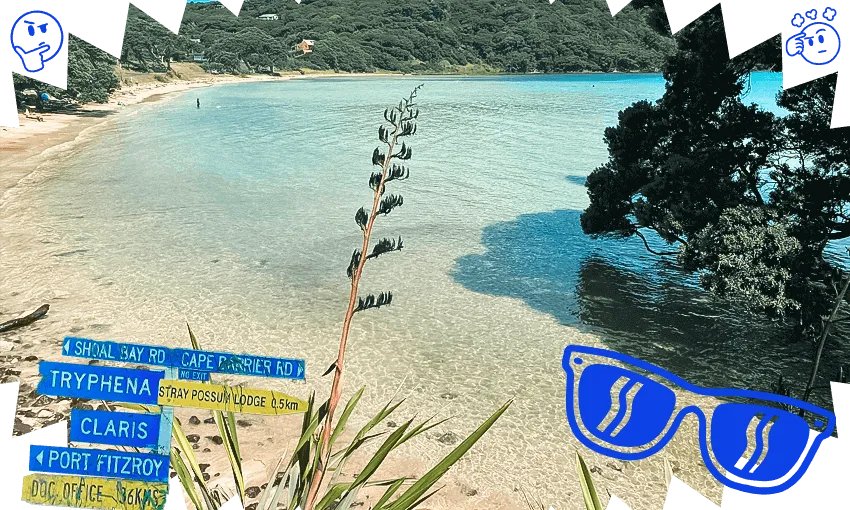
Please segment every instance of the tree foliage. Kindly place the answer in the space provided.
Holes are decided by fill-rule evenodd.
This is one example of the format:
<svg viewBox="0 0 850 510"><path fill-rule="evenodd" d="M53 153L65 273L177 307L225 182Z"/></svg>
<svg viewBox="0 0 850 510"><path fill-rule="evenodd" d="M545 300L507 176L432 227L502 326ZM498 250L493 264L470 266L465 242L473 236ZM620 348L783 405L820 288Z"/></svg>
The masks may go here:
<svg viewBox="0 0 850 510"><path fill-rule="evenodd" d="M119 83L114 71L116 62L115 58L71 34L69 38L69 54L67 91L47 85L24 76L14 75L14 85L19 102L23 100L22 92L27 89L31 89L41 92L46 92L55 97L69 97L82 102L107 102L109 93L118 88Z"/></svg>
<svg viewBox="0 0 850 510"><path fill-rule="evenodd" d="M835 92L834 75L780 93L776 102L790 113L781 117L743 101L752 70L779 67L781 45L775 39L731 61L728 57L721 14L718 7L676 36L679 49L665 64L666 92L658 102L639 101L620 113L618 125L605 130L610 160L592 172L586 184L591 203L581 216L583 231L592 235L645 237L645 231L654 231L671 246L683 267L700 275L702 285L720 297L741 300L752 309L794 319L805 339L817 337L835 300L842 276L840 266L827 250L830 243L850 236L850 129L830 129L831 106Z"/></svg>
<svg viewBox="0 0 850 510"><path fill-rule="evenodd" d="M346 1L304 0L299 4L284 0L247 0L238 19L215 3L194 3L187 6L181 33L186 40L199 38L213 65L234 69L234 63L253 67L244 57L249 41L232 40L249 29L261 32L274 39L278 46L265 46L257 54L283 68L307 68L356 72L382 70L408 72L452 72L459 66L477 64L506 72L657 71L674 48L671 39L652 30L651 10L628 8L613 18L604 0L573 0L550 5L534 0L404 0L398 3L379 0ZM313 53L301 56L289 50L304 38L317 41ZM279 21L267 21L256 19L260 14L279 14ZM128 37L135 28L128 24ZM134 10L130 17L143 15Z"/></svg>
<svg viewBox="0 0 850 510"><path fill-rule="evenodd" d="M121 59L122 63L131 67L136 67L144 71L165 71L169 69L171 60L182 60L190 47L190 41L186 38L174 34L163 26L143 13L135 7L131 7L127 21Z"/></svg>

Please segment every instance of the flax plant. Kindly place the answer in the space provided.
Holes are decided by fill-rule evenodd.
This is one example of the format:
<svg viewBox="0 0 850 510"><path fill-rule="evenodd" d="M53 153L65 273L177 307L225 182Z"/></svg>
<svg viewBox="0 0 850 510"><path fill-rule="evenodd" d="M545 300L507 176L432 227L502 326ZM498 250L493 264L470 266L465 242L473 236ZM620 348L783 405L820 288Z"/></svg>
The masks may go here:
<svg viewBox="0 0 850 510"><path fill-rule="evenodd" d="M334 373L330 398L310 422L322 427L315 438L310 467L302 489L305 497L298 506L304 510L345 509L352 503L357 491L368 483L389 453L408 440L439 424L428 420L415 425L412 420L406 422L386 438L367 465L351 483L335 483L336 475L331 479L324 496L320 495L327 472L332 469L337 475L345 461L368 438L375 438L368 432L401 404L389 402L358 434L347 448L333 453L334 443L341 433L353 408L362 393L362 388L346 406L335 428L333 422L341 397L345 355L354 314L370 309L392 304L393 294L389 291L361 296L358 292L366 261L403 249L403 238L384 238L372 243L373 228L378 217L387 215L404 204L402 196L397 194L386 194L388 184L408 179L410 172L404 163L412 158L412 150L403 139L416 135L419 110L415 101L421 84L396 106L384 110L384 120L389 124L378 126L378 137L383 146L373 150L371 162L379 170L372 172L368 183L373 195L371 210L361 207L355 214L355 221L362 233L362 246L353 252L346 272L351 281L348 305L344 317L337 358L325 374ZM373 508L391 510L406 510L415 508L437 491L431 489L453 464L460 459L510 406L510 401L504 405L438 464L401 494L390 501L408 480L402 479L388 480L373 483L388 484L387 491ZM305 460L311 457L309 448L304 456ZM289 510L296 509L291 499ZM305 432L309 429L305 416Z"/></svg>
<svg viewBox="0 0 850 510"><path fill-rule="evenodd" d="M337 358L325 374L334 373L330 398L319 406L311 394L302 422L301 434L293 451L283 453L260 495L256 510L349 510L354 504L360 490L369 487L385 487L382 495L370 510L410 510L419 506L439 490L433 488L446 472L479 440L510 406L509 400L420 479L396 478L373 480L376 473L391 453L404 444L446 421L430 418L422 421L408 420L391 431L375 431L405 400L396 401L395 396L345 444L338 444L365 389L361 387L343 407L334 426L334 418L341 399L344 360L351 323L355 313L388 305L392 302L392 292L361 296L357 292L366 261L403 248L402 238L385 238L372 243L372 230L377 217L387 214L404 203L398 194L385 194L387 183L408 179L409 168L399 163L410 159L412 151L402 139L414 135L419 112L414 102L419 86L396 106L383 112L389 127L381 126L378 131L379 138L386 148L373 151L372 163L379 168L368 180L374 197L370 211L360 208L354 216L363 236L362 246L353 253L347 270L351 287ZM196 510L218 510L225 500L223 491L208 486L180 422L175 417L173 428L172 464L186 493ZM245 492L241 455L233 413L213 411L230 463L237 492L243 503ZM356 453L373 444L378 446L362 467L358 466L354 480L341 480L343 470ZM189 328L193 349L201 349L198 340Z"/></svg>

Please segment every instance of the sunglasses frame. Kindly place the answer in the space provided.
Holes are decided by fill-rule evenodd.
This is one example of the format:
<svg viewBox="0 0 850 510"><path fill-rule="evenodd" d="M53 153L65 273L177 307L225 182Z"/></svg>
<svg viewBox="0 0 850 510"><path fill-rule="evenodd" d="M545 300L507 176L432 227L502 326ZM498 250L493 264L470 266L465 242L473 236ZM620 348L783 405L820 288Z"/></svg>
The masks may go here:
<svg viewBox="0 0 850 510"><path fill-rule="evenodd" d="M707 388L692 384L665 369L639 359L618 352L600 348L577 345L568 345L563 352L562 367L567 374L566 399L566 415L575 436L579 441L594 452L621 460L639 460L650 456L663 449L676 433L685 417L691 414L695 414L699 422L700 438L700 448L704 463L713 476L724 485L745 492L759 494L773 494L782 492L795 484L805 473L814 457L822 441L831 435L834 430L836 421L834 413L809 403L786 396L752 390L746 390L730 388ZM577 398L575 394L576 376L570 364L574 356L584 354L615 360L661 377L674 385L694 394L718 398L730 397L759 400L796 407L828 420L825 429L818 434L807 448L803 461L789 479L776 486L766 487L749 485L730 479L717 468L708 445L707 417L702 409L693 404L674 411L664 436L648 449L638 452L623 452L600 445L591 440L579 424L576 416Z"/></svg>

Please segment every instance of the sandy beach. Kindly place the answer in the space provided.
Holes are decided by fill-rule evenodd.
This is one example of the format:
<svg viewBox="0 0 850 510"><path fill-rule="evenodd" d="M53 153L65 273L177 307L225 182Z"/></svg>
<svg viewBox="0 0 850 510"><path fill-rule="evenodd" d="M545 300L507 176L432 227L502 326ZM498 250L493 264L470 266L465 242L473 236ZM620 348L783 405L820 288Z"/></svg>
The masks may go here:
<svg viewBox="0 0 850 510"><path fill-rule="evenodd" d="M84 145L90 134L94 136L112 120L131 113L141 106L170 98L190 90L214 85L334 77L363 77L376 75L330 74L294 75L276 77L260 75L246 76L221 76L207 75L199 79L126 85L111 95L108 103L89 103L70 113L40 113L43 122L19 113L20 128L0 128L0 205L14 198L16 185L43 165ZM39 395L35 389L39 380L37 366L40 359L60 361L57 342L28 342L20 340L40 330L38 322L28 328L6 334L0 340L0 382L20 381L18 409L14 431L17 436L69 418L71 408L107 409L106 404L75 399L56 398ZM255 508L260 489L265 487L282 453L292 451L300 434L300 419L285 419L241 415L238 424L240 443L246 448L261 450L262 454L244 458L243 469L247 491L245 503L248 509ZM221 444L218 428L206 412L179 409L175 412L201 461L204 478L227 495L233 494L234 487L226 454ZM518 486L502 492L484 494L460 480L453 480L432 500L437 508L467 509L482 508L505 510L518 508ZM431 467L430 463L411 455L395 456L385 462L378 475L389 478L403 476L415 479ZM352 456L350 472L340 474L341 478L357 476L356 467L369 460L363 453ZM400 409L397 416L388 420L379 431L392 430L411 414ZM382 487L361 490L359 501L376 501L384 491ZM7 299L0 301L0 317L6 320L28 311L9 309ZM233 384L248 383L252 378L224 377L218 381ZM341 439L352 439L355 429L348 431ZM454 436L444 439L447 445L454 444ZM93 360L89 364L102 364Z"/></svg>
<svg viewBox="0 0 850 510"><path fill-rule="evenodd" d="M17 435L68 418L70 408L91 406L94 402L38 396L38 360L62 360L59 350L61 333L102 338L119 337L145 343L186 343L185 324L173 319L174 330L160 331L137 329L151 311L140 309L107 312L94 306L113 290L90 282L63 283L74 277L58 265L68 253L53 253L54 247L45 245L52 234L35 219L35 224L4 231L0 257L15 258L14 265L39 267L21 288L7 288L0 298L0 317L6 320L31 310L32 303L56 305L46 320L0 337L0 383L20 379L21 387L15 430ZM168 99L196 88L220 84L309 78L313 76L280 76L224 77L207 75L199 79L139 84L120 89L106 104L86 105L73 114L44 114L44 123L21 116L21 129L0 129L0 219L6 226L20 218L33 219L24 211L28 193L56 170L47 164L84 147L114 120L134 113L152 102ZM547 479L536 472L536 483L489 483L489 471L505 468L501 453L536 452L541 425L531 418L529 431L504 419L445 478L445 488L421 508L433 510L526 509L524 491L532 496L551 493L550 480L557 480L558 500L569 503L553 505L558 510L581 509L581 493L576 476L574 456L579 442L564 437L564 449L550 452L551 467L541 468ZM482 339L479 348L496 332L506 338L532 337L541 339L539 348L555 361L566 343L601 345L599 338L558 324L553 319L506 298L463 293L463 299L476 300L471 310L486 302L487 330L467 332L469 336ZM293 450L301 420L240 416L238 427L244 450L248 509L271 474L283 452ZM604 505L612 493L627 501L636 510L659 508L664 490L664 475L661 457L626 463L588 453L585 458L594 474ZM422 439L427 445L413 441L381 469L378 477L420 476L472 430L467 420L462 427L440 428ZM218 430L205 411L180 410L176 412L201 460L206 477L232 494L233 486ZM689 419L667 450L675 475L716 502L720 500L720 486L706 475L693 444L698 424ZM379 431L390 431L418 411L414 404L430 394L451 414L464 414L463 399L486 397L463 395L462 383L452 378L441 392L425 383L401 389L400 397L412 395L413 405L402 407ZM349 439L382 400L387 388L373 388L370 381L368 401L361 404L360 415L347 434ZM519 424L523 415L541 411L519 398L511 411ZM358 499L364 509L378 498L382 488L363 491ZM373 374L352 375L345 392L349 394ZM257 383L257 378L219 377L216 383ZM342 478L354 476L365 458L354 458ZM560 395L551 395L552 412L561 416L563 405ZM318 377L316 363L310 387L328 387L330 382ZM514 376L518 388L506 389L505 399L522 390L524 383ZM452 323L456 310L440 309L438 314ZM364 320L363 330L380 330L381 326ZM201 326L197 331L202 341L213 334ZM335 339L338 330L335 322L326 335ZM359 338L359 349L368 350L367 338ZM48 168L44 176L32 177L41 167ZM501 402L486 403L494 411ZM244 336L263 337L248 330ZM542 498L547 510L550 503Z"/></svg>

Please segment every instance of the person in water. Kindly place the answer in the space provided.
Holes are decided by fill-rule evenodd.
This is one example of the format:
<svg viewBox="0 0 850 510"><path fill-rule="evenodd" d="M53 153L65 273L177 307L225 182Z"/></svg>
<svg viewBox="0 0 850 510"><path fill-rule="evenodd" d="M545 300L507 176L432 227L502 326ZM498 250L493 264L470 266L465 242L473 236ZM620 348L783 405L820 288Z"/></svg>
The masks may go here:
<svg viewBox="0 0 850 510"><path fill-rule="evenodd" d="M199 110L200 106L200 100L201 99L197 98L197 107Z"/></svg>

